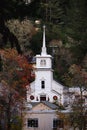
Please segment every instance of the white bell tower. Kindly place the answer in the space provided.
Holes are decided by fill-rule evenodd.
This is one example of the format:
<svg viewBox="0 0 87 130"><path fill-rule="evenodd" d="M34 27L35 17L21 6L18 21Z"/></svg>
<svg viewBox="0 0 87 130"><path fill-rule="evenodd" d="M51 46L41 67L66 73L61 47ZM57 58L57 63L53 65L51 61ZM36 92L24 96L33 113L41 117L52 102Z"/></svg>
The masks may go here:
<svg viewBox="0 0 87 130"><path fill-rule="evenodd" d="M36 55L36 67L35 76L36 74L35 87L36 95L39 94L39 101L45 100L49 100L49 94L47 93L50 93L52 86L53 75L52 74L52 59L51 55L48 55L47 52L46 48L45 33L45 26L43 26L43 43L42 48L41 55Z"/></svg>

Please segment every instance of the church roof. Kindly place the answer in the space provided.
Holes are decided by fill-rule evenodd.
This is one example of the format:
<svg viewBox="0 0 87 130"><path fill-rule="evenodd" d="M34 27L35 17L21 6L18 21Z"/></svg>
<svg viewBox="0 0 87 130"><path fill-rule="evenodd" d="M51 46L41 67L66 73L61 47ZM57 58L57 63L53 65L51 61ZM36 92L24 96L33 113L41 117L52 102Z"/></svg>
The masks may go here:
<svg viewBox="0 0 87 130"><path fill-rule="evenodd" d="M43 101L41 102L33 102L29 103L33 106L31 107L34 107L39 104L42 103L47 106L53 110L55 110L59 107L58 106L54 104L47 101Z"/></svg>

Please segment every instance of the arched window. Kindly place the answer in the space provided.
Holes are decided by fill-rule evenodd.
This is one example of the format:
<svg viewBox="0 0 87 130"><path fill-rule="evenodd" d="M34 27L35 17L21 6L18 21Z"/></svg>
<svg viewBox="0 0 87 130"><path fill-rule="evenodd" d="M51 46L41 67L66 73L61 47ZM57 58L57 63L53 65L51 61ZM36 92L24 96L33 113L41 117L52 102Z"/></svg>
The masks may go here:
<svg viewBox="0 0 87 130"><path fill-rule="evenodd" d="M46 64L46 60L41 60L40 63L41 66L45 66Z"/></svg>
<svg viewBox="0 0 87 130"><path fill-rule="evenodd" d="M45 81L41 81L41 88L44 89L45 87Z"/></svg>

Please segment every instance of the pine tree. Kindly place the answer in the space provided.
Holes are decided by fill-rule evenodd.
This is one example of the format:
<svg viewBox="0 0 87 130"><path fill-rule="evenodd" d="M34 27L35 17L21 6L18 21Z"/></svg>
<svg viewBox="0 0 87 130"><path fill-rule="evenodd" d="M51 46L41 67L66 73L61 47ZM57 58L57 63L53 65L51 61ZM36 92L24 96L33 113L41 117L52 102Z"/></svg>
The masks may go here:
<svg viewBox="0 0 87 130"><path fill-rule="evenodd" d="M44 12L44 19L47 23L48 22L56 24L63 24L63 20L64 12L61 6L60 1L61 0L53 0L55 1L51 0L44 0L46 1L42 1L41 6L41 7Z"/></svg>
<svg viewBox="0 0 87 130"><path fill-rule="evenodd" d="M72 49L74 53L77 58L77 62L80 62L86 54L87 50L87 43L86 45L87 40L86 35L87 37L87 21L86 23L87 19L87 1L85 0L79 0L73 1L75 0L70 0L69 7L67 11L67 28L66 26L67 30L66 28L67 32L66 30L68 36L73 40L71 41L73 46Z"/></svg>

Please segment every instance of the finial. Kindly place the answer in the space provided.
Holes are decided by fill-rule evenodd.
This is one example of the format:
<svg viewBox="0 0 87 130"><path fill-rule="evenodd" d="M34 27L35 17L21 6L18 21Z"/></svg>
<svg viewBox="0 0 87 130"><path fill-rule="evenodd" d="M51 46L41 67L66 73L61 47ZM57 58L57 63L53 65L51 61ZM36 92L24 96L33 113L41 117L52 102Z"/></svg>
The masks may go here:
<svg viewBox="0 0 87 130"><path fill-rule="evenodd" d="M43 43L42 50L41 54L44 55L48 54L46 52L46 47L45 34L45 30L46 26L44 24L43 29Z"/></svg>

